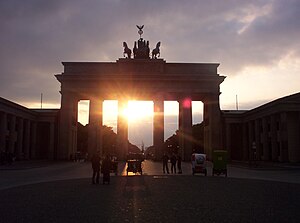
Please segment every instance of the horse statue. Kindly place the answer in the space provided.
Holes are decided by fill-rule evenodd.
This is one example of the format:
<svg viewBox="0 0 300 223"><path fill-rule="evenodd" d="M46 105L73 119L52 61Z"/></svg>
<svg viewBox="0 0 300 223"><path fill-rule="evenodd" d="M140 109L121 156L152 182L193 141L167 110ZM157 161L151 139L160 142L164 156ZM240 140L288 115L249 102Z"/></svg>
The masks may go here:
<svg viewBox="0 0 300 223"><path fill-rule="evenodd" d="M152 59L158 59L156 58L160 57L160 49L159 48L161 43L159 41L156 45L156 48L152 50Z"/></svg>
<svg viewBox="0 0 300 223"><path fill-rule="evenodd" d="M126 59L127 58L131 58L131 49L129 49L126 42L123 42L124 51L123 54L124 58L126 53L127 55Z"/></svg>

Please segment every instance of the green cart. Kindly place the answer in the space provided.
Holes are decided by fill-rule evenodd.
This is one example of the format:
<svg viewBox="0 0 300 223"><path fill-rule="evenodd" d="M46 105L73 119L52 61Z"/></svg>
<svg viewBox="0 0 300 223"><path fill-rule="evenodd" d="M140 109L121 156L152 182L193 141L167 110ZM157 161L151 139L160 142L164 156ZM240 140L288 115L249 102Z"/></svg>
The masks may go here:
<svg viewBox="0 0 300 223"><path fill-rule="evenodd" d="M217 150L213 151L213 177L216 173L217 175L224 174L227 178L227 168L228 152L224 150Z"/></svg>

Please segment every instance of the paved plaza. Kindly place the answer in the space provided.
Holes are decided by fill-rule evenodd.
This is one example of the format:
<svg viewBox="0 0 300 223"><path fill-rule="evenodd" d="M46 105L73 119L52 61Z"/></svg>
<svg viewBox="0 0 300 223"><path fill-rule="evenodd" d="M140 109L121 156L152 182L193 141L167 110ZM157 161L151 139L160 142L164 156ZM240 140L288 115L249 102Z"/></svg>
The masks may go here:
<svg viewBox="0 0 300 223"><path fill-rule="evenodd" d="M111 185L92 185L90 177L91 173L91 163L65 162L56 163L39 161L33 162L16 163L11 166L0 166L0 204L1 222L300 222L300 169L296 167L279 167L250 169L244 166L228 165L228 178L221 176L211 176L211 167L206 177L200 174L192 177L189 163L183 163L183 174L162 174L162 164L146 160L143 165L144 171L143 176L131 174L126 178L126 163L120 163L118 176L111 175Z"/></svg>

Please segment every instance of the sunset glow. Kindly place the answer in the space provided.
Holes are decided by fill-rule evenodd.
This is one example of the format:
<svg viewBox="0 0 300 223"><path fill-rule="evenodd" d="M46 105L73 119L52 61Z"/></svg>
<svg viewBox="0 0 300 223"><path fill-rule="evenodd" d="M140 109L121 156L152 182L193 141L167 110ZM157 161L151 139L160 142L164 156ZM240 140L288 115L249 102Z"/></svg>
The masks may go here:
<svg viewBox="0 0 300 223"><path fill-rule="evenodd" d="M153 102L149 101L129 101L128 104L129 105L125 108L124 109L122 113L123 116L127 117L129 123L130 122L135 122L139 121L144 118L153 116Z"/></svg>

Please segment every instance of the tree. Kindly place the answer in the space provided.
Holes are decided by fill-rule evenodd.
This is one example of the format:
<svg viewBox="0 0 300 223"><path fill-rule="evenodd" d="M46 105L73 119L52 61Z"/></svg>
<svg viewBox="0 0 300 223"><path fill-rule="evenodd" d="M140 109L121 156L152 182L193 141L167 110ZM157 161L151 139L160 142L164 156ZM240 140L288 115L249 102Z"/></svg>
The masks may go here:
<svg viewBox="0 0 300 223"><path fill-rule="evenodd" d="M117 138L117 134L113 131L112 127L107 126L103 125L105 126L102 126L102 142L103 154L112 154L116 155L117 151L116 152Z"/></svg>
<svg viewBox="0 0 300 223"><path fill-rule="evenodd" d="M116 144L117 146L117 138L118 138L117 134L113 131L112 127L106 126L105 125L101 127L102 135L102 142L103 154L106 154L117 155ZM80 123L78 123L77 136L77 151L79 151L83 154L87 153L88 143L88 125L84 126ZM141 153L141 151L137 146L132 144L127 140L128 146L128 152L135 153Z"/></svg>
<svg viewBox="0 0 300 223"><path fill-rule="evenodd" d="M164 149L163 153L165 152L170 154L174 153L176 154L178 153L179 145L179 131L177 130L175 134L174 134L170 137L164 142Z"/></svg>
<svg viewBox="0 0 300 223"><path fill-rule="evenodd" d="M87 152L88 144L88 128L80 123L78 123L77 132L77 151L81 152L81 154L85 154Z"/></svg>
<svg viewBox="0 0 300 223"><path fill-rule="evenodd" d="M193 150L198 153L204 153L204 123L202 122L199 124L193 125L192 129L193 141Z"/></svg>
<svg viewBox="0 0 300 223"><path fill-rule="evenodd" d="M146 148L144 154L145 154L145 158L148 159L154 159L155 155L155 147L153 146L149 146L151 147Z"/></svg>
<svg viewBox="0 0 300 223"><path fill-rule="evenodd" d="M192 146L193 150L198 153L203 153L204 151L204 126L203 122L199 124L197 124L192 126L192 137L193 135ZM178 153L179 145L179 130L176 130L176 133L169 137L164 143L164 151L162 152L166 152L170 154L173 153L177 154Z"/></svg>

